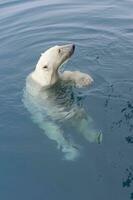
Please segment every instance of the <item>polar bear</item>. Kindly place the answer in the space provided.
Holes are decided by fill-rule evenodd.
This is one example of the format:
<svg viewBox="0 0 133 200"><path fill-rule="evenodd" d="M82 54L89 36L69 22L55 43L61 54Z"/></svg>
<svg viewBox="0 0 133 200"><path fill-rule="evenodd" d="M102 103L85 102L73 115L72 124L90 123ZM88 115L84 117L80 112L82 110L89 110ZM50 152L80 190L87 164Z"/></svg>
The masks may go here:
<svg viewBox="0 0 133 200"><path fill-rule="evenodd" d="M66 130L62 128L64 124L68 127L74 127L74 129L83 135L85 139L90 142L94 142L101 143L102 139L102 133L94 128L94 124L93 120L86 112L83 105L81 96L80 99L74 87L82 88L81 87L92 85L93 80L90 75L76 71L75 72L69 71L60 72L60 69L63 64L68 61L73 54L75 49L75 44L67 44L69 45L55 46L42 53L40 58L33 72L29 74L26 80L26 86L24 92L24 96L23 100L24 104L31 114L33 120L43 131L46 136L57 143L57 147L64 153L64 158L68 160L72 160L76 159L79 155L80 151L80 147L73 140L72 136L64 132Z"/></svg>

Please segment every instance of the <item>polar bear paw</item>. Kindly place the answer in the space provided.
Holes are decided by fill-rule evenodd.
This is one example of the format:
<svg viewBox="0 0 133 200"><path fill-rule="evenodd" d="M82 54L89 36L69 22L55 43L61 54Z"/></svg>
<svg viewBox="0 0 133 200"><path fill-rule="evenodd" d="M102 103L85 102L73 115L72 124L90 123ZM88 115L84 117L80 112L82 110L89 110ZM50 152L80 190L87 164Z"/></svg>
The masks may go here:
<svg viewBox="0 0 133 200"><path fill-rule="evenodd" d="M83 87L89 86L93 81L93 79L91 78L92 77L87 74L79 72L77 72L77 76L75 78L77 79L75 81L76 87L80 88Z"/></svg>
<svg viewBox="0 0 133 200"><path fill-rule="evenodd" d="M79 149L77 147L69 145L66 146L65 145L62 149L63 154L64 152L64 158L65 160L74 161L79 157L80 153L79 154Z"/></svg>

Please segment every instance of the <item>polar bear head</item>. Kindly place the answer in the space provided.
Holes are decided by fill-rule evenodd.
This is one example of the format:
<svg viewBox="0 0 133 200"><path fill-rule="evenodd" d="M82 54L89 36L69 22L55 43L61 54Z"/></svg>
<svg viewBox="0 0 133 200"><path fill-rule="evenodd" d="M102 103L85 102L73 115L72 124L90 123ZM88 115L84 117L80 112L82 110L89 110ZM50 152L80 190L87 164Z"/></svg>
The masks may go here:
<svg viewBox="0 0 133 200"><path fill-rule="evenodd" d="M59 77L58 71L59 67L71 57L74 52L75 48L75 45L73 44L68 44L70 45L55 46L49 49L43 53L42 53L40 58L33 73L32 74L32 78L38 83L42 86L50 86L54 84L58 81Z"/></svg>

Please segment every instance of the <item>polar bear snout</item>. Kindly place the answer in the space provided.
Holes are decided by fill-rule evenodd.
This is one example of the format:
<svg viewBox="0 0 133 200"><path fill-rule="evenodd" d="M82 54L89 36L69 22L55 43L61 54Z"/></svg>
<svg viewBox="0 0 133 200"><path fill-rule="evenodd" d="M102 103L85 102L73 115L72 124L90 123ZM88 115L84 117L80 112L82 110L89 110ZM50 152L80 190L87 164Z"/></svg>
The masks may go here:
<svg viewBox="0 0 133 200"><path fill-rule="evenodd" d="M68 58L72 56L75 50L75 44L70 44L66 45L60 46L61 51L65 53L66 54Z"/></svg>
<svg viewBox="0 0 133 200"><path fill-rule="evenodd" d="M66 48L68 48L72 54L74 53L75 49L75 44L70 44L66 45Z"/></svg>

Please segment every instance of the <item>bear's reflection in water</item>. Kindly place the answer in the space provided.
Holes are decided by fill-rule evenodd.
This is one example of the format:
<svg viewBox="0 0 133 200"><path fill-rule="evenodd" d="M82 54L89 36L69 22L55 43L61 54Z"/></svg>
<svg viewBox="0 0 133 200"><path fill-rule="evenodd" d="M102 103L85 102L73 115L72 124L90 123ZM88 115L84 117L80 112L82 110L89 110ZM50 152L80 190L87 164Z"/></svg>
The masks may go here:
<svg viewBox="0 0 133 200"><path fill-rule="evenodd" d="M78 157L80 153L80 149L78 143L77 145L72 136L68 138L65 132L62 127L66 123L71 126L75 128L75 132L82 134L85 139L91 142L101 143L102 139L102 135L99 131L94 128L93 120L85 111L82 104L82 99L78 97L77 93L74 87L71 85L62 81L59 81L54 85L50 88L43 88L39 86L36 82L29 78L27 78L26 87L24 91L24 96L23 100L26 107L31 114L32 120L37 123L40 128L43 129L44 133L49 139L53 140L57 143L57 147L64 153L64 158L68 160L74 160Z"/></svg>

